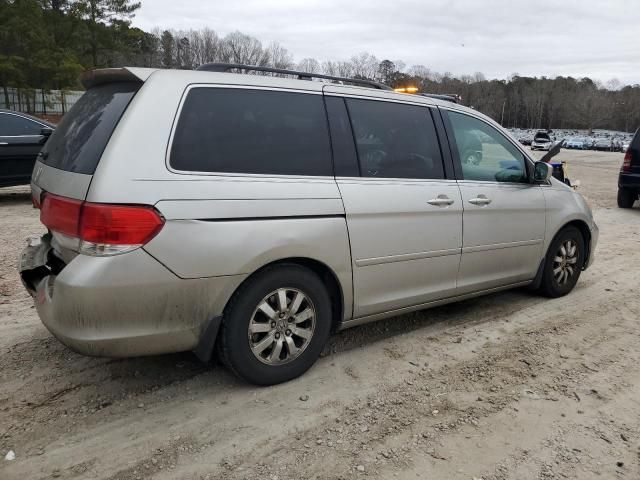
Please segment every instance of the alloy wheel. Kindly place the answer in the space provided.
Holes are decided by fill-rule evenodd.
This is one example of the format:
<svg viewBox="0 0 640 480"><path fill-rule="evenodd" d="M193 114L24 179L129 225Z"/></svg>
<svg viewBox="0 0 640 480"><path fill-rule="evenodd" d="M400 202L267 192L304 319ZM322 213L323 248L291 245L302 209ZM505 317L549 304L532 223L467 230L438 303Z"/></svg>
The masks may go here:
<svg viewBox="0 0 640 480"><path fill-rule="evenodd" d="M255 357L262 362L269 365L279 365L287 363L295 359L307 348L314 333L316 322L316 313L314 305L308 296L298 289L292 288L280 288L266 295L255 309L248 327L248 338L251 350Z"/></svg>
<svg viewBox="0 0 640 480"><path fill-rule="evenodd" d="M576 241L568 239L561 243L559 248L553 261L553 272L554 278L558 285L565 285L575 274L577 270L578 252L578 246Z"/></svg>

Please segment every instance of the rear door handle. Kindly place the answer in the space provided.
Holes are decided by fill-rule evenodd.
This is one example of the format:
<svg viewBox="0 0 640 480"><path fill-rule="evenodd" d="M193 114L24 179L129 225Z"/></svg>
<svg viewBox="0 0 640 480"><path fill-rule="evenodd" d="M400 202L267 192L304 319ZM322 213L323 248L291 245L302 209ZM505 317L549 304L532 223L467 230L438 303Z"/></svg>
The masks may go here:
<svg viewBox="0 0 640 480"><path fill-rule="evenodd" d="M0 142L0 146L5 146L9 144L6 142Z"/></svg>
<svg viewBox="0 0 640 480"><path fill-rule="evenodd" d="M442 195L439 195L435 198L427 201L428 204L436 206L446 206L450 205L454 203L454 200L445 195L441 194Z"/></svg>
<svg viewBox="0 0 640 480"><path fill-rule="evenodd" d="M481 194L482 195L478 195L478 197L469 199L469 203L476 205L482 206L490 204L492 200Z"/></svg>

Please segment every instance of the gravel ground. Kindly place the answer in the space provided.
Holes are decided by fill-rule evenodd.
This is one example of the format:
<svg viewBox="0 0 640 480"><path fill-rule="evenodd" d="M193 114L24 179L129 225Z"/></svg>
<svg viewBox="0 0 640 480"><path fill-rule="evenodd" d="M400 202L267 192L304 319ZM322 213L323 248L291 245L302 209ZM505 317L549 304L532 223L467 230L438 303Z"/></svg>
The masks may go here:
<svg viewBox="0 0 640 480"><path fill-rule="evenodd" d="M581 179L581 190L594 209L601 232L595 263L581 278L572 295L551 301L520 289L355 328L335 335L317 365L300 379L276 387L254 388L237 380L221 367L201 365L190 353L124 360L87 358L73 353L54 340L40 323L16 273L16 259L26 236L42 231L25 188L0 189L0 479L88 478L97 479L346 479L350 478L405 479L640 479L640 326L639 269L640 209L622 210L615 207L616 181L622 154L562 151L561 157L569 161L572 177ZM16 460L2 459L12 449Z"/></svg>

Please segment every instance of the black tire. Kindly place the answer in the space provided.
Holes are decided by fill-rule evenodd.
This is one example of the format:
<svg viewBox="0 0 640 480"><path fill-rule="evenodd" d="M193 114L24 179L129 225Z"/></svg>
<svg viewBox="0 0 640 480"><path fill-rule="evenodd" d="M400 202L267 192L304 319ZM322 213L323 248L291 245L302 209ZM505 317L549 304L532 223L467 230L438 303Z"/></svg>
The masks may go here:
<svg viewBox="0 0 640 480"><path fill-rule="evenodd" d="M564 296L573 290L580 276L585 259L585 240L581 232L573 226L569 226L562 229L555 237L550 246L546 256L540 291L545 295L552 298ZM567 242L574 242L576 247L575 263L568 264L571 268L571 274L565 281L564 276L560 281L557 276L560 274L553 271L564 264L556 262L556 258L562 258L561 249L564 245L566 251Z"/></svg>
<svg viewBox="0 0 640 480"><path fill-rule="evenodd" d="M632 208L637 196L636 192L632 190L625 188L619 188L617 196L617 203L619 208Z"/></svg>
<svg viewBox="0 0 640 480"><path fill-rule="evenodd" d="M218 344L220 359L235 374L248 382L262 386L273 385L291 380L303 374L316 362L330 335L332 320L331 300L326 287L317 274L307 268L294 264L280 264L265 269L249 279L235 292L225 310ZM288 362L276 365L264 363L253 353L250 343L249 326L257 307L267 298L273 299L269 294L283 288L288 289L295 289L303 293L310 301L315 313L315 326L311 337L302 352ZM283 347L285 357L291 351ZM289 307L293 303L290 298Z"/></svg>

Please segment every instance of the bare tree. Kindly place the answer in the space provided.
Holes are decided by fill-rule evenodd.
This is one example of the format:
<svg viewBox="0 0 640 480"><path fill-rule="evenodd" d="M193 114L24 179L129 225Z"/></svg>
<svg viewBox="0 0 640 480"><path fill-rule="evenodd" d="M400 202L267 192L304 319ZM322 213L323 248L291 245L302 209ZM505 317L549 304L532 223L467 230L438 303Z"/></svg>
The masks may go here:
<svg viewBox="0 0 640 480"><path fill-rule="evenodd" d="M312 58L304 58L298 63L297 68L300 71L311 73L322 73L322 68L320 64L316 59Z"/></svg>
<svg viewBox="0 0 640 480"><path fill-rule="evenodd" d="M268 61L269 65L275 68L286 69L290 69L294 67L293 59L291 55L288 50L276 42L272 42L265 51L268 56Z"/></svg>
<svg viewBox="0 0 640 480"><path fill-rule="evenodd" d="M376 79L377 77L379 62L376 57L366 52L362 52L359 54L351 57L352 73L354 77L370 79Z"/></svg>
<svg viewBox="0 0 640 480"><path fill-rule="evenodd" d="M215 62L220 60L220 40L216 32L208 28L196 31L191 29L186 36L190 39L191 50L193 57L192 62L197 66L207 63Z"/></svg>
<svg viewBox="0 0 640 480"><path fill-rule="evenodd" d="M350 77L355 76L354 69L352 63L344 61L325 61L322 65L322 70L324 74L345 77Z"/></svg>
<svg viewBox="0 0 640 480"><path fill-rule="evenodd" d="M224 37L221 47L221 60L225 62L261 66L267 66L269 63L269 53L262 46L261 42L255 38L237 31L231 33Z"/></svg>

